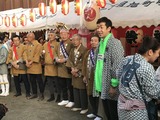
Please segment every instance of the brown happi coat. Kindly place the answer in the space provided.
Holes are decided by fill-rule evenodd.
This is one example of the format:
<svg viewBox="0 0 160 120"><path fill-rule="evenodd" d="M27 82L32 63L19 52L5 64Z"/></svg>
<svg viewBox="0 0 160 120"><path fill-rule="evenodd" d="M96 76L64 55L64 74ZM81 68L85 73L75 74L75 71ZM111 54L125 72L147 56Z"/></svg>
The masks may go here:
<svg viewBox="0 0 160 120"><path fill-rule="evenodd" d="M18 58L18 60L21 59L24 61L28 60L27 59L26 46L22 44L20 44L20 45L16 47L16 51ZM7 60L7 64L9 64L9 63L17 61L17 58L16 60L13 50L13 46L9 51L8 57ZM12 66L11 68L11 72L14 76L18 76L20 74L26 74L26 70L18 69L16 69L16 68Z"/></svg>
<svg viewBox="0 0 160 120"><path fill-rule="evenodd" d="M37 40L35 40L33 41L25 46L27 46L27 55L28 61L33 61L32 65L30 66L32 67L27 68L27 73L32 74L42 74L42 69L41 62L40 58L42 50L42 45L40 43L39 44Z"/></svg>
<svg viewBox="0 0 160 120"><path fill-rule="evenodd" d="M72 48L70 54L69 55L69 59L67 61L66 66L72 68L77 68L81 73L82 71L82 67L84 55L86 51L86 49L82 44L77 52L80 54L78 54L76 64L75 61L74 49L76 48ZM72 84L74 88L81 89L86 89L86 86L84 82L83 81L83 77L82 76L80 77L74 77L72 74Z"/></svg>
<svg viewBox="0 0 160 120"><path fill-rule="evenodd" d="M90 50L88 50L84 56L83 65L82 71L82 75L86 77L87 83L88 84L87 87L87 93L88 95L92 95L93 91L93 87L94 77L94 69L92 66L90 71L89 72L88 63L88 59L90 52Z"/></svg>
<svg viewBox="0 0 160 120"><path fill-rule="evenodd" d="M57 74L57 66L58 65L54 64L54 60L51 58L50 53L48 47L48 42L44 44L43 47L44 52L45 50L44 57L44 62L45 66L44 73L45 76L57 76L58 72ZM53 41L51 44L51 48L54 58L56 58L57 57L58 43L59 42Z"/></svg>
<svg viewBox="0 0 160 120"><path fill-rule="evenodd" d="M71 74L69 72L67 66L66 68L66 63L58 63L58 77L67 78L71 78ZM73 44L69 41L71 40L69 38L64 44L64 46L66 50L67 54L68 52L68 57L71 50L73 48ZM58 58L61 59L65 58L63 54L60 49L60 44L59 42L58 49Z"/></svg>

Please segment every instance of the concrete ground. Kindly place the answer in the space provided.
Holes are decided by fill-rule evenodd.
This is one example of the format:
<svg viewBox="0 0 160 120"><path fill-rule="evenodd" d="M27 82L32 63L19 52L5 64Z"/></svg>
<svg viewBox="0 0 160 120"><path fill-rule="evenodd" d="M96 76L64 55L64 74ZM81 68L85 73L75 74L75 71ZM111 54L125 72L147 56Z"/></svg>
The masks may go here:
<svg viewBox="0 0 160 120"><path fill-rule="evenodd" d="M87 119L86 114L84 115L80 115L79 111L77 112L72 112L70 108L66 108L63 106L58 106L56 102L55 101L51 102L47 102L45 101L49 98L49 94L48 90L45 90L45 99L42 101L37 101L37 97L36 99L28 100L25 97L25 92L23 88L22 91L22 96L17 97L13 97L13 96L15 93L15 89L12 80L12 88L9 96L5 97L0 97L0 103L5 103L9 110L6 114L6 116L1 120L93 120L91 119ZM100 109L100 115L104 114L103 113ZM21 87L24 88L24 87L23 83ZM106 120L105 118L102 120Z"/></svg>

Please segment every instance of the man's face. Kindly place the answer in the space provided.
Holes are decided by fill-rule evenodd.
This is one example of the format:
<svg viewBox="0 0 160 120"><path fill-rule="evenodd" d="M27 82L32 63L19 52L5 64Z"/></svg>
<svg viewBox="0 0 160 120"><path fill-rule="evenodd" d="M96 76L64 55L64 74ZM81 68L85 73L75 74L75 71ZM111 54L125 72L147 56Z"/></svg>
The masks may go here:
<svg viewBox="0 0 160 120"><path fill-rule="evenodd" d="M111 27L109 27L107 28L104 22L100 22L102 23L97 24L97 32L99 36L99 37L104 38L110 33L111 29Z"/></svg>
<svg viewBox="0 0 160 120"><path fill-rule="evenodd" d="M15 46L19 46L20 44L20 39L18 37L14 37L16 38L13 38L13 42Z"/></svg>
<svg viewBox="0 0 160 120"><path fill-rule="evenodd" d="M49 41L54 41L56 36L55 35L54 33L48 33L48 37Z"/></svg>
<svg viewBox="0 0 160 120"><path fill-rule="evenodd" d="M81 43L81 41L78 36L75 36L72 38L72 42L75 47L78 47Z"/></svg>
<svg viewBox="0 0 160 120"><path fill-rule="evenodd" d="M30 42L34 40L34 37L30 34L28 34L27 37L28 42Z"/></svg>
<svg viewBox="0 0 160 120"><path fill-rule="evenodd" d="M26 38L24 38L24 44L28 44L28 39Z"/></svg>
<svg viewBox="0 0 160 120"><path fill-rule="evenodd" d="M91 40L91 46L92 48L96 48L98 46L99 42L99 38L97 37L92 37Z"/></svg>
<svg viewBox="0 0 160 120"><path fill-rule="evenodd" d="M59 34L61 35L60 36L62 40L63 41L64 41L68 40L69 36L69 33L67 32L63 32Z"/></svg>

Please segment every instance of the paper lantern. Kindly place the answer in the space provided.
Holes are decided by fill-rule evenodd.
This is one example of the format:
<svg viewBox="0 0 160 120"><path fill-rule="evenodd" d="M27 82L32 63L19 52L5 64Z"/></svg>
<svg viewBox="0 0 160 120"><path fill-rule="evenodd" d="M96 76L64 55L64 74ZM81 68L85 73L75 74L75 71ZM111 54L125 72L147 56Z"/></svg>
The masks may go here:
<svg viewBox="0 0 160 120"><path fill-rule="evenodd" d="M16 15L14 14L12 18L12 25L15 27L19 26L18 25L18 19Z"/></svg>
<svg viewBox="0 0 160 120"><path fill-rule="evenodd" d="M136 46L140 43L142 43L143 37L143 31L141 29L135 28L129 28L126 32L126 39L127 43L131 44L132 46Z"/></svg>
<svg viewBox="0 0 160 120"><path fill-rule="evenodd" d="M6 15L4 19L5 21L5 26L8 27L10 26L10 17Z"/></svg>
<svg viewBox="0 0 160 120"><path fill-rule="evenodd" d="M55 0L50 0L49 4L50 8L50 11L53 15L54 14L57 12L57 1Z"/></svg>
<svg viewBox="0 0 160 120"><path fill-rule="evenodd" d="M3 25L3 18L0 14L0 26Z"/></svg>
<svg viewBox="0 0 160 120"><path fill-rule="evenodd" d="M115 4L117 1L118 0L108 0L113 4Z"/></svg>
<svg viewBox="0 0 160 120"><path fill-rule="evenodd" d="M100 8L104 8L106 5L106 0L97 0L97 4Z"/></svg>
<svg viewBox="0 0 160 120"><path fill-rule="evenodd" d="M36 19L36 13L34 9L31 9L30 12L30 21L34 22Z"/></svg>
<svg viewBox="0 0 160 120"><path fill-rule="evenodd" d="M46 14L46 7L45 3L42 2L38 4L39 10L39 12L40 16L45 16Z"/></svg>
<svg viewBox="0 0 160 120"><path fill-rule="evenodd" d="M25 14L22 14L20 18L20 22L22 26L25 26L27 23L27 18Z"/></svg>
<svg viewBox="0 0 160 120"><path fill-rule="evenodd" d="M96 21L97 23L97 21L100 17L100 10L96 3L92 2L91 3L87 3L84 7L84 15L83 19L84 17L83 22L85 27L90 30L95 30L97 27Z"/></svg>
<svg viewBox="0 0 160 120"><path fill-rule="evenodd" d="M160 26L158 26L154 28L153 33L153 37L156 38L160 43Z"/></svg>
<svg viewBox="0 0 160 120"><path fill-rule="evenodd" d="M76 12L78 16L79 15L81 14L82 4L82 0L75 0L75 14Z"/></svg>
<svg viewBox="0 0 160 120"><path fill-rule="evenodd" d="M61 2L62 8L62 12L65 16L66 15L69 13L69 4L68 0L62 0Z"/></svg>

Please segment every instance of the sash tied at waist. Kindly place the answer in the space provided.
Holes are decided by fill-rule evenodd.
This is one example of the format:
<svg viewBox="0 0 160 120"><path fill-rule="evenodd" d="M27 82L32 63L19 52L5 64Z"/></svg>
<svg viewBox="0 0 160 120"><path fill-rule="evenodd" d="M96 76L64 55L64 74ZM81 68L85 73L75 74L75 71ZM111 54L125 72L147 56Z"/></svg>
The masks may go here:
<svg viewBox="0 0 160 120"><path fill-rule="evenodd" d="M130 100L132 99L127 99L127 98L120 94L119 98L119 102L118 107L119 109L130 110L139 110L146 109L145 103L144 102L140 100L134 99Z"/></svg>

